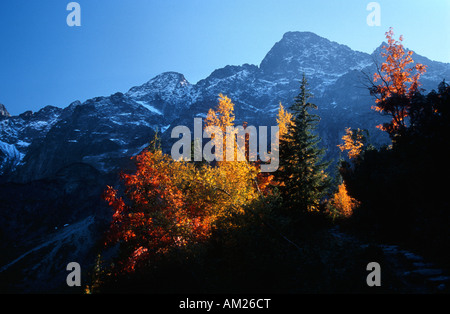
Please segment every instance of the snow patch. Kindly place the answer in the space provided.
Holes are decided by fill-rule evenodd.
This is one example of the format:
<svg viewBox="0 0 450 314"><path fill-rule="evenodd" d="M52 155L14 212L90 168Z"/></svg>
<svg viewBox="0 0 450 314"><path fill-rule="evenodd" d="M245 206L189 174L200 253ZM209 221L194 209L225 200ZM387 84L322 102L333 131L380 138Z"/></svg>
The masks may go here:
<svg viewBox="0 0 450 314"><path fill-rule="evenodd" d="M19 140L16 144L17 146L24 147L29 147L27 146L31 145L31 143L25 142L21 140Z"/></svg>
<svg viewBox="0 0 450 314"><path fill-rule="evenodd" d="M152 106L146 102L142 101L134 101L137 103L141 105L150 111L154 113L159 115L163 115L160 111Z"/></svg>
<svg viewBox="0 0 450 314"><path fill-rule="evenodd" d="M161 127L161 133L163 133L170 127L170 123L169 125Z"/></svg>
<svg viewBox="0 0 450 314"><path fill-rule="evenodd" d="M19 160L19 161L23 158L23 154L21 154L13 144L10 144L0 141L0 149L6 156L6 158L12 161L15 160Z"/></svg>

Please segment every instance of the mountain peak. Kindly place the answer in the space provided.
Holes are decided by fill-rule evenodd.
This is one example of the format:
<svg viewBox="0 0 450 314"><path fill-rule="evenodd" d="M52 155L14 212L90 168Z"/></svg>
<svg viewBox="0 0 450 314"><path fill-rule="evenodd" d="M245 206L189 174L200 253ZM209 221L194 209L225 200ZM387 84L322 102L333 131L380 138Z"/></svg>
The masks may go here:
<svg viewBox="0 0 450 314"><path fill-rule="evenodd" d="M384 47L388 45L384 40L379 46L375 48L371 55L374 56L380 56L382 51L384 51L384 50L383 46Z"/></svg>
<svg viewBox="0 0 450 314"><path fill-rule="evenodd" d="M183 82L183 81L188 83L184 75L178 72L168 71L169 72L164 72L158 75L149 81L149 82L156 81L165 81L163 80L176 81Z"/></svg>
<svg viewBox="0 0 450 314"><path fill-rule="evenodd" d="M156 76L143 85L148 86L154 86L152 87L158 86L164 88L176 88L183 87L191 85L187 80L183 74L177 72L169 71L168 72L164 72Z"/></svg>
<svg viewBox="0 0 450 314"><path fill-rule="evenodd" d="M0 118L7 118L11 116L9 112L6 109L4 105L0 103Z"/></svg>
<svg viewBox="0 0 450 314"><path fill-rule="evenodd" d="M157 90L162 92L163 91L172 91L178 89L183 89L187 87L191 87L191 85L186 79L183 74L176 72L165 72L156 76L147 82L140 86L133 87L127 92L127 96L134 97L140 97L148 94L148 92Z"/></svg>
<svg viewBox="0 0 450 314"><path fill-rule="evenodd" d="M284 33L284 34L281 41L286 40L320 40L320 39L329 41L328 40L312 32L308 31L291 31Z"/></svg>
<svg viewBox="0 0 450 314"><path fill-rule="evenodd" d="M366 59L370 58L369 54L355 51L347 46L329 40L311 32L287 32L280 41L276 43L266 56L261 63L260 68L266 75L273 76L285 76L289 73L288 78L299 78L303 72L309 76L314 76L319 73L327 73L333 76L341 75L347 72L349 68L354 68L362 64L366 63Z"/></svg>

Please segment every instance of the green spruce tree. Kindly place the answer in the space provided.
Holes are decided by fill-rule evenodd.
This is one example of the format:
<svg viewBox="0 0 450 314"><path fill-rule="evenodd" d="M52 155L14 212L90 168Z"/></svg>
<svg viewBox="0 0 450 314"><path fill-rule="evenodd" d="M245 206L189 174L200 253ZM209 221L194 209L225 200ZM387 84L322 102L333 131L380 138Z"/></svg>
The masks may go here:
<svg viewBox="0 0 450 314"><path fill-rule="evenodd" d="M286 135L280 139L280 167L278 173L278 181L281 183L280 190L285 208L295 213L302 213L320 210L320 202L325 197L331 181L325 172L329 164L328 162L323 162L324 149L317 147L321 139L315 134L315 130L320 119L318 115L312 114L308 111L312 109L317 109L317 106L308 100L313 96L308 89L308 84L305 75L303 75L300 88L300 93L294 99L293 105L289 108L293 116L292 123L288 128Z"/></svg>

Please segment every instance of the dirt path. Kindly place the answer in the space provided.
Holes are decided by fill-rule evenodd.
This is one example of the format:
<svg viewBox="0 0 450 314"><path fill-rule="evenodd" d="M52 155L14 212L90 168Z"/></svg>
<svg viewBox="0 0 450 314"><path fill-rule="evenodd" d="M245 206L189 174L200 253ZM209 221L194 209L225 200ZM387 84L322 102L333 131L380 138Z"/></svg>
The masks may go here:
<svg viewBox="0 0 450 314"><path fill-rule="evenodd" d="M438 267L430 261L425 260L422 256L401 248L397 245L375 244L375 247L379 248L383 253L383 265L380 265L383 273L383 268L389 270L395 277L396 281L395 286L398 293L450 293L450 271ZM343 241L357 243L362 247L367 247L370 245L362 242L354 236L340 231L339 227L334 227L329 230L331 235L335 238Z"/></svg>

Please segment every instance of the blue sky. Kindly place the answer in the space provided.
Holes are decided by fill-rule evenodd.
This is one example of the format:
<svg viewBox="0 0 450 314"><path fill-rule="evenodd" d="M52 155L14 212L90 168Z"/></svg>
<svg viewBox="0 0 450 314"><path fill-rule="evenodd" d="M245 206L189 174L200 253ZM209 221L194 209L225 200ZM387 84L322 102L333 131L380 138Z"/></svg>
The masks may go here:
<svg viewBox="0 0 450 314"><path fill-rule="evenodd" d="M169 71L181 72L192 84L205 77L214 70L226 65L259 64L270 49L288 31L311 31L321 36L348 46L353 49L370 53L384 40L384 34L392 25L397 36L403 33L405 46L430 59L450 63L450 0L379 0L381 11L381 27L369 27L366 22L368 0L148 0L78 0L81 7L81 27L69 27L66 23L68 0L1 0L0 5L0 100L14 116L27 110L36 111L47 105L65 107L75 100L84 101L95 96L107 96L116 92L125 92L133 86L140 85L162 72Z"/></svg>

